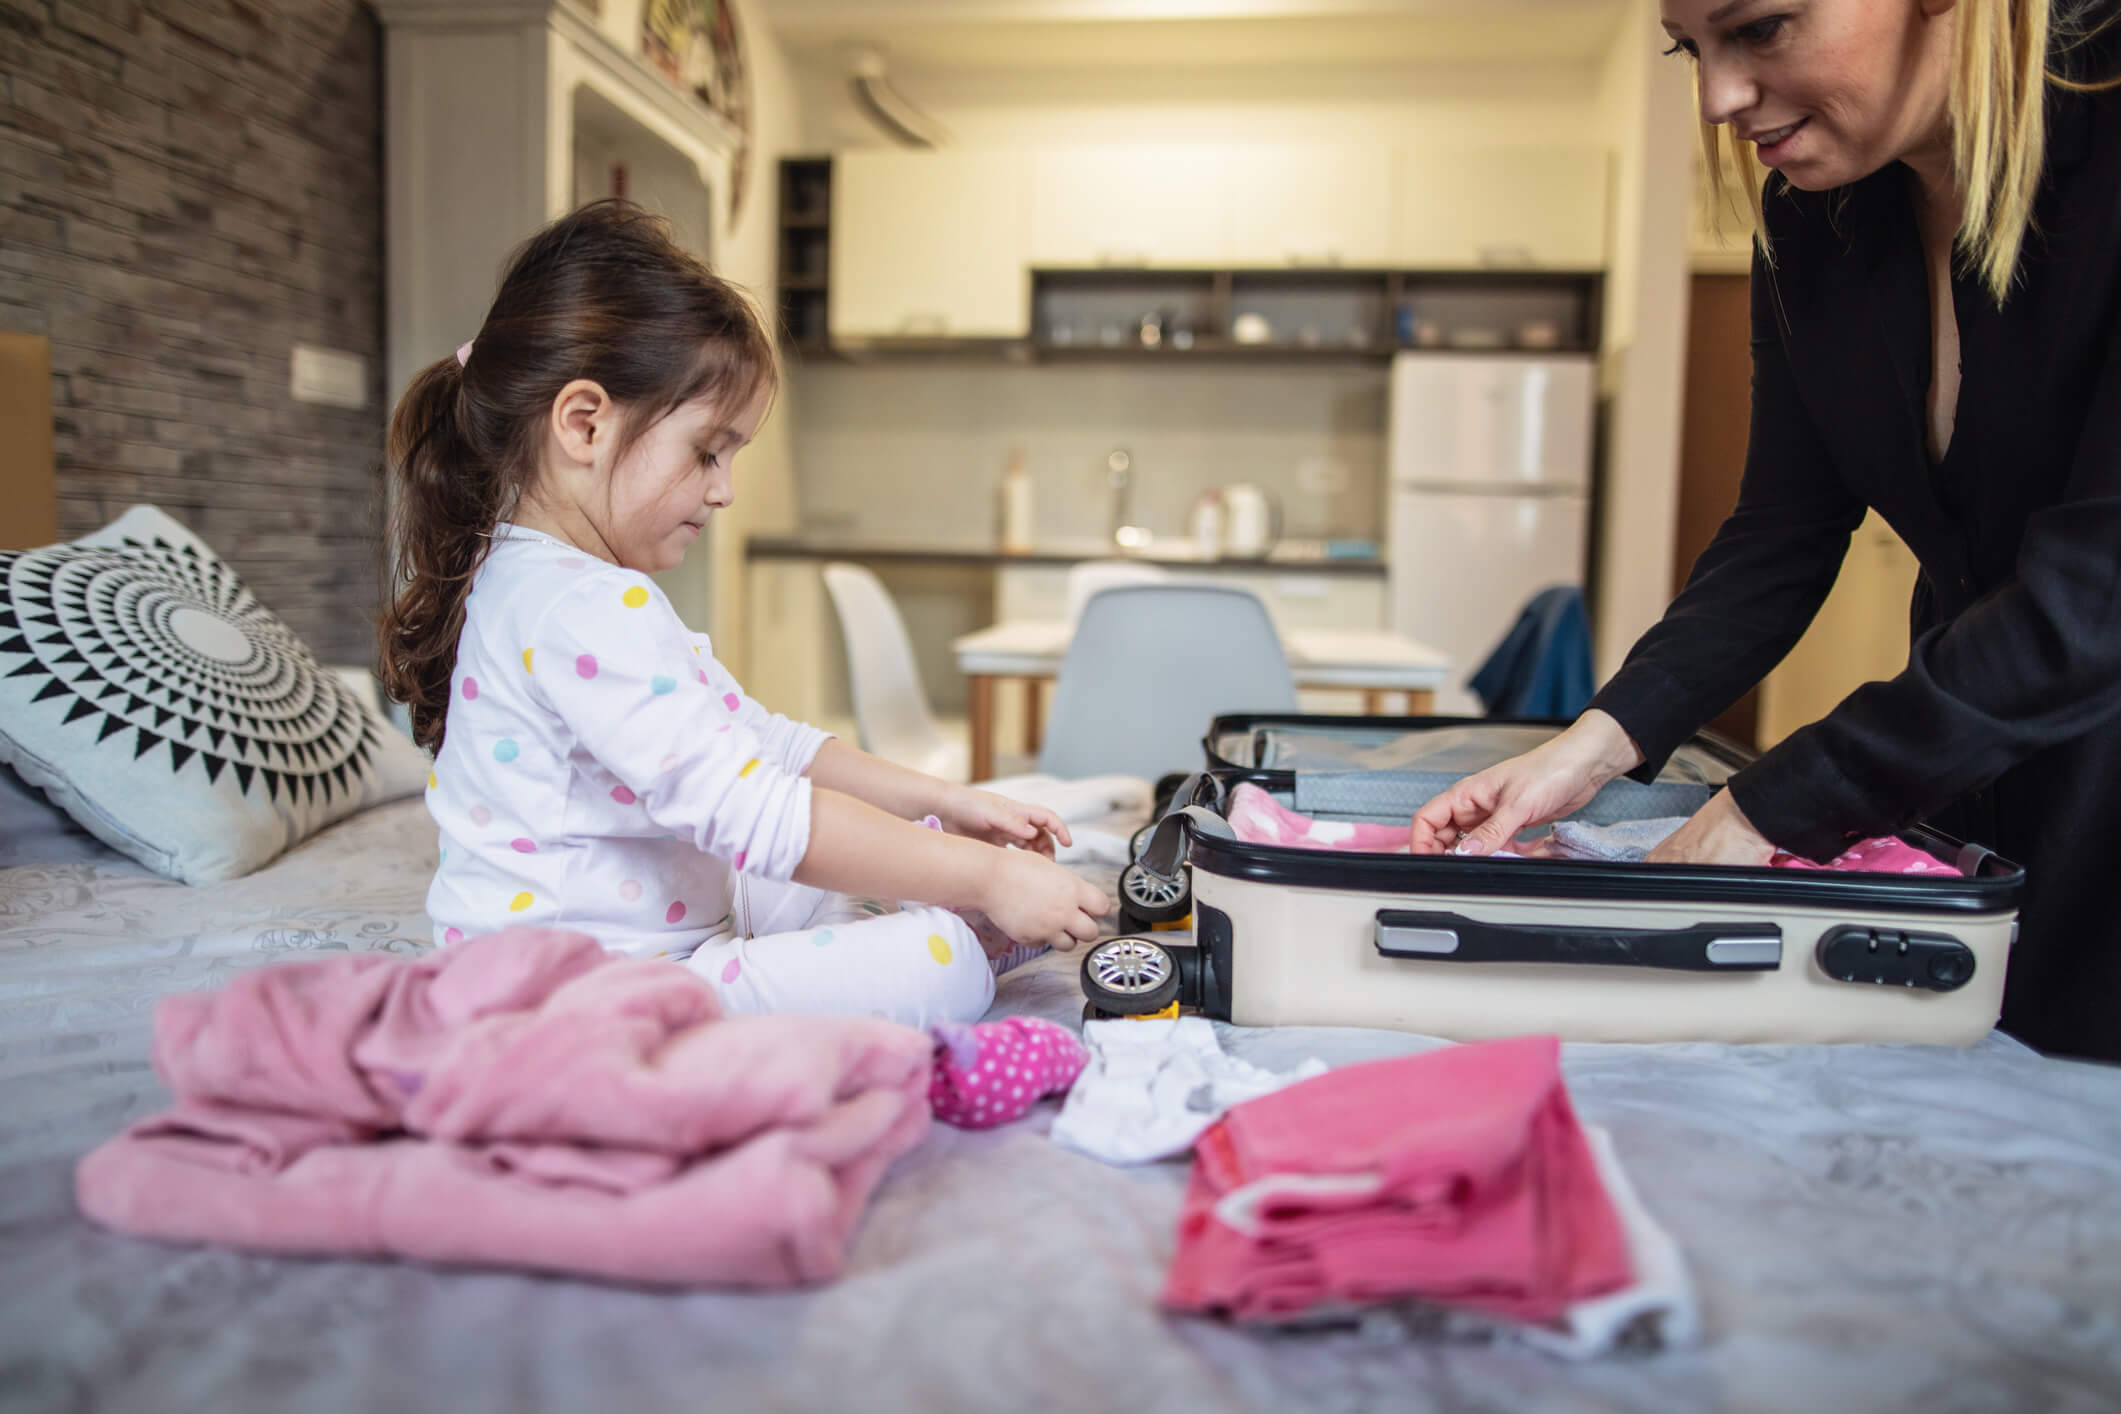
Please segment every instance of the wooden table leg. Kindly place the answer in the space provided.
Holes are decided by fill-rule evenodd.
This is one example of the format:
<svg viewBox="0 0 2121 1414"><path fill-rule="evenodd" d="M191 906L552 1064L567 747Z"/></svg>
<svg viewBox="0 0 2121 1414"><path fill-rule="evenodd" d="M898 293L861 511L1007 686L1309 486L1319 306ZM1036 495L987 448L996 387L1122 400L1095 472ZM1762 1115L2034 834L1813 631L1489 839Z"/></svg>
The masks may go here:
<svg viewBox="0 0 2121 1414"><path fill-rule="evenodd" d="M968 675L968 720L970 755L970 779L975 783L993 778L995 681L991 675Z"/></svg>
<svg viewBox="0 0 2121 1414"><path fill-rule="evenodd" d="M1413 716L1431 715L1434 710L1434 695L1432 690L1427 689L1409 690L1406 695L1408 715Z"/></svg>
<svg viewBox="0 0 2121 1414"><path fill-rule="evenodd" d="M1363 689L1363 711L1366 716L1384 716L1384 691L1376 689Z"/></svg>
<svg viewBox="0 0 2121 1414"><path fill-rule="evenodd" d="M1024 727L1023 740L1025 753L1036 758L1042 746L1042 714L1044 680L1034 677L1023 678L1024 696Z"/></svg>

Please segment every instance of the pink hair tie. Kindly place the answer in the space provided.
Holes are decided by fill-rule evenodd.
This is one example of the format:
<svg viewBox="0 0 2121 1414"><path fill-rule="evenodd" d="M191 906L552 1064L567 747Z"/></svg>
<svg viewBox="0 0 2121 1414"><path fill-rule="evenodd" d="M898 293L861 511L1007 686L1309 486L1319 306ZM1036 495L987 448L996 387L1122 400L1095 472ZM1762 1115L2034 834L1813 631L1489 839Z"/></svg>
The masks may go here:
<svg viewBox="0 0 2121 1414"><path fill-rule="evenodd" d="M455 358L461 368L468 365L468 358L473 347L473 341L467 341L456 350Z"/></svg>

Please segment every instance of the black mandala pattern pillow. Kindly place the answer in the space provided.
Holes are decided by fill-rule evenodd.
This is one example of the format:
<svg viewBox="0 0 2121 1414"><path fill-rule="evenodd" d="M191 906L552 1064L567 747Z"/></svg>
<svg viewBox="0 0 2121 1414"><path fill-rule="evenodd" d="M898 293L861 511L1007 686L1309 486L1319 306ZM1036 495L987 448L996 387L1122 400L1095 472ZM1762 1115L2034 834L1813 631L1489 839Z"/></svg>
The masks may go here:
<svg viewBox="0 0 2121 1414"><path fill-rule="evenodd" d="M91 832L154 870L192 884L243 876L314 832L365 807L418 792L427 777L426 757L313 657L298 637L263 607L207 545L155 507L137 506L106 528L75 542L0 556L0 757Z"/></svg>

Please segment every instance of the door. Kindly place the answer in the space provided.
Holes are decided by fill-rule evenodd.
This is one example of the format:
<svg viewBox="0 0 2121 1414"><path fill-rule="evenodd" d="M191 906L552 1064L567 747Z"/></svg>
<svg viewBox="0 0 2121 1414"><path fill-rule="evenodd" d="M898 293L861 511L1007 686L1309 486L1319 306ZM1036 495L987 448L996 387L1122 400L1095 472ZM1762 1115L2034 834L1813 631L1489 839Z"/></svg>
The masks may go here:
<svg viewBox="0 0 2121 1414"><path fill-rule="evenodd" d="M1748 275L1696 274L1691 281L1687 354L1684 379L1680 481L1674 536L1674 596L1679 591L1697 559L1735 505L1744 468L1750 413L1750 303ZM1710 724L1711 728L1745 745L1758 745L1759 695L1754 689Z"/></svg>
<svg viewBox="0 0 2121 1414"><path fill-rule="evenodd" d="M1394 358L1390 399L1390 479L1398 487L1491 487L1501 492L1517 486L1583 488L1588 481L1592 431L1594 374L1591 360L1582 356L1527 359L1404 353Z"/></svg>
<svg viewBox="0 0 2121 1414"><path fill-rule="evenodd" d="M830 330L835 338L926 337L1021 338L1029 331L1029 165L1021 153L969 151L929 152L855 151L834 158Z"/></svg>
<svg viewBox="0 0 2121 1414"><path fill-rule="evenodd" d="M1918 570L1917 561L1901 539L1873 511L1852 537L1850 547L1835 585L1804 637L1758 689L1757 740L1764 750L1793 732L1823 716L1863 683L1895 677L1907 664L1909 645L1909 603Z"/></svg>
<svg viewBox="0 0 2121 1414"><path fill-rule="evenodd" d="M1539 591L1557 584L1582 585L1587 541L1587 499L1578 495L1540 496L1399 492L1392 494L1390 563L1393 629L1448 654L1452 663L1449 685L1435 695L1437 713L1480 715L1484 709L1464 686L1514 622L1525 603Z"/></svg>

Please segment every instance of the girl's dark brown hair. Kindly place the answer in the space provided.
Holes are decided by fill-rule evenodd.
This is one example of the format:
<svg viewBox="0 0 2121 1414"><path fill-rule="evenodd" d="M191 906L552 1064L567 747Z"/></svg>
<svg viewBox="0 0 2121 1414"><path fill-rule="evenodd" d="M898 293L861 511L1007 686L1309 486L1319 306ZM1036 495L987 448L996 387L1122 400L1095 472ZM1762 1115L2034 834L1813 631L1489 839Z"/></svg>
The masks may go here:
<svg viewBox="0 0 2121 1414"><path fill-rule="evenodd" d="M624 409L617 452L682 404L705 396L721 414L734 419L777 380L771 339L746 296L677 244L666 222L627 202L594 202L552 223L516 249L464 364L449 356L420 371L399 401L389 428L387 455L395 496L389 531L398 591L380 616L381 676L390 697L409 706L416 742L439 751L466 599L496 523L508 516L536 476L544 423L561 388L575 379L593 379Z"/></svg>

